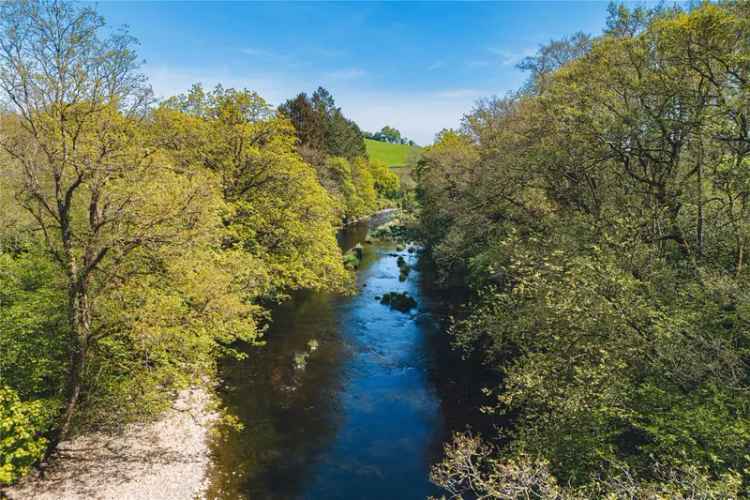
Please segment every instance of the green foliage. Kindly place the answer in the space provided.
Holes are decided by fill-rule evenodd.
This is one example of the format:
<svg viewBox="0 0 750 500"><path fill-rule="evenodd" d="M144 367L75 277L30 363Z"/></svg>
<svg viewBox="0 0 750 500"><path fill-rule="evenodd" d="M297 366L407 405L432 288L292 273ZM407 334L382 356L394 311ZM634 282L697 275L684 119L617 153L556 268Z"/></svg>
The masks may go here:
<svg viewBox="0 0 750 500"><path fill-rule="evenodd" d="M42 435L49 425L49 415L45 412L43 404L38 401L22 402L16 392L4 385L0 385L0 485L9 484L29 472L32 465L43 456L46 449L47 441Z"/></svg>
<svg viewBox="0 0 750 500"><path fill-rule="evenodd" d="M378 194L376 190L379 185L376 181L372 171L372 164L361 157L351 161L341 157L328 157L324 164L317 167L318 177L323 185L335 200L337 211L341 219L348 222L370 215L378 208ZM393 186L393 179L386 177L385 182ZM375 170L375 174L382 175L382 172Z"/></svg>
<svg viewBox="0 0 750 500"><path fill-rule="evenodd" d="M396 143L401 143L402 139L400 131L392 127L388 126L384 126L380 131L381 136L387 140L387 142Z"/></svg>
<svg viewBox="0 0 750 500"><path fill-rule="evenodd" d="M346 268L350 270L355 270L359 268L360 262L356 255L352 253L346 253L343 257L343 261Z"/></svg>
<svg viewBox="0 0 750 500"><path fill-rule="evenodd" d="M346 252L343 257L344 259L344 264L347 269L354 270L358 269L360 265L363 254L363 250L362 246L358 244L354 247Z"/></svg>
<svg viewBox="0 0 750 500"><path fill-rule="evenodd" d="M401 183L398 175L391 170L385 163L371 159L369 162L369 167L373 180L375 189L380 197L384 198L395 199L401 194Z"/></svg>
<svg viewBox="0 0 750 500"><path fill-rule="evenodd" d="M362 217L371 214L377 207L377 197L375 180L371 172L369 162L363 158L358 158L351 163L352 181L356 192L356 196L350 200L348 205L349 209L348 211L352 218Z"/></svg>
<svg viewBox="0 0 750 500"><path fill-rule="evenodd" d="M407 144L411 146L415 145L413 141L409 140L401 135L401 132L393 127L386 125L379 131L373 134L365 133L365 138L375 141L384 142L392 144Z"/></svg>
<svg viewBox="0 0 750 500"><path fill-rule="evenodd" d="M154 417L169 405L177 389L212 379L218 356L239 355L232 347L237 342L257 342L268 314L263 305L299 288L338 290L350 281L334 233L344 211L359 217L377 208L376 181L364 157L364 147L357 126L344 118L328 93L320 89L309 103L325 121L319 145L352 160L341 160L343 198L336 200L321 183L316 168L300 156L297 129L253 91L218 88L208 92L198 86L153 108L145 78L138 71L133 39L123 32L108 36L103 21L92 8L61 2L7 2L0 7L0 43L15 50L0 50L0 88L14 103L13 110L0 114L0 367L0 482L16 481L44 453L48 437L53 444L76 431ZM393 180L378 170L382 190L393 189ZM34 92L15 92L20 88L34 88Z"/></svg>
<svg viewBox="0 0 750 500"><path fill-rule="evenodd" d="M320 87L310 98L303 93L281 105L278 113L290 121L297 135L299 152L306 162L314 166L319 181L336 202L336 212L339 219L348 222L368 215L381 206L387 206L401 195L399 179L380 162L366 160L365 142L358 126L353 122L345 118L340 108L336 107L332 94Z"/></svg>
<svg viewBox="0 0 750 500"><path fill-rule="evenodd" d="M187 169L200 165L216 173L221 179L221 186L227 205L223 218L228 229L223 245L248 251L256 260L255 292L276 295L295 288L338 288L348 279L340 262L340 253L334 237L335 205L318 180L315 169L303 161L296 151L294 130L286 120L274 115L266 102L254 92L220 88L208 93L197 85L189 94L172 100L156 111L152 125L155 140L162 145Z"/></svg>
<svg viewBox="0 0 750 500"><path fill-rule="evenodd" d="M64 365L68 355L65 340L69 330L66 320L65 295L61 285L62 280L53 263L36 248L32 247L15 255L0 252L0 378L3 383L12 387L24 398L48 396L56 397L65 374Z"/></svg>
<svg viewBox="0 0 750 500"><path fill-rule="evenodd" d="M653 481L638 481L627 467L614 467L598 482L582 487L560 484L549 470L549 463L544 460L534 459L524 454L510 459L498 457L496 448L484 442L477 436L466 433L456 435L445 447L446 460L434 467L431 476L433 481L443 487L456 499L481 497L508 500L522 498L533 499L580 500L592 498L621 499L695 499L714 500L736 498L741 495L741 481L737 474L728 473L714 479L706 470L691 466L677 469L657 465L653 467Z"/></svg>
<svg viewBox="0 0 750 500"><path fill-rule="evenodd" d="M497 373L497 382L485 390L495 401L486 409L504 429L501 449L480 444L452 449L436 479L442 484L483 484L477 493L511 499L511 485L538 497L690 497L692 491L705 491L707 499L747 495L750 465L746 444L750 438L749 335L750 308L746 259L749 229L748 139L746 134L750 49L745 35L750 31L745 3L704 4L689 11L613 9L607 34L595 39L579 36L551 44L525 63L533 78L520 95L481 102L465 119L462 131L446 131L423 153L418 168L422 234L447 284L463 283L475 293L466 315L452 328L456 345L479 352ZM461 476L465 455L481 455L490 472L473 479ZM542 488L558 488L548 495Z"/></svg>
<svg viewBox="0 0 750 500"><path fill-rule="evenodd" d="M0 252L0 484L11 483L28 472L30 468L46 451L47 440L44 436L49 430L60 407L60 393L65 375L65 365L68 355L64 340L68 330L65 320L65 296L59 286L60 276L55 272L54 265L34 248L28 248L16 255Z"/></svg>
<svg viewBox="0 0 750 500"><path fill-rule="evenodd" d="M300 145L319 151L331 156L343 157L351 160L365 155L365 148L362 132L356 124L344 116L340 108L336 107L332 94L320 86L309 99L305 92L279 106L279 112L288 119L294 126Z"/></svg>

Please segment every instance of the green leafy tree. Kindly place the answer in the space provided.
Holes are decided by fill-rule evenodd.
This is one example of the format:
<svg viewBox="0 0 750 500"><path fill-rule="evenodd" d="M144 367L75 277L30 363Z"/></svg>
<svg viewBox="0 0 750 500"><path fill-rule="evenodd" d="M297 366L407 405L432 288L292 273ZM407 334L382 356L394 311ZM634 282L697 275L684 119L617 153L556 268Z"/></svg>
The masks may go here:
<svg viewBox="0 0 750 500"><path fill-rule="evenodd" d="M301 93L294 98L287 101L279 107L279 112L289 119L293 124L300 144L319 151L325 150L326 146L326 134L327 132L324 120L324 113L319 112L305 93Z"/></svg>
<svg viewBox="0 0 750 500"><path fill-rule="evenodd" d="M45 438L41 436L41 430L45 429L48 424L49 416L45 414L43 405L39 401L29 402L22 402L16 393L7 386L0 386L0 458L0 484L8 484L28 473L32 465L44 455L47 443Z"/></svg>
<svg viewBox="0 0 750 500"><path fill-rule="evenodd" d="M379 196L386 198L393 199L399 196L401 189L400 180L397 174L395 173L383 162L375 160L369 160L369 166L374 182L374 186Z"/></svg>
<svg viewBox="0 0 750 500"><path fill-rule="evenodd" d="M2 146L10 160L2 165L4 181L31 222L31 229L41 236L45 251L56 267L65 298L66 329L59 331L67 358L63 366L65 376L59 391L65 405L51 441L67 438L80 402L102 399L98 390L122 387L128 376L137 375L146 358L138 355L138 347L171 352L169 347L190 346L185 340L197 332L204 349L191 351L196 358L214 348L216 341L254 336L253 309L235 296L235 277L222 271L218 260L201 261L221 276L213 290L173 280L178 263L190 263L197 253L206 258L221 240L224 229L218 216L224 208L214 176L208 171L185 172L175 168L167 154L151 147L144 121L150 93L138 71L131 37L119 32L103 39L104 22L91 8L56 2L14 2L3 4L0 25L0 88L11 112L2 116ZM193 326L176 330L179 316L165 318L155 305L164 303L165 295L181 301L182 312L195 314ZM148 362L165 382L180 371L178 355ZM131 370L121 370L105 383L96 377L118 363L109 364L116 352L130 363ZM220 302L235 303L215 315L199 313ZM131 393L138 395L142 388L133 387ZM191 352L176 350L187 357ZM143 316L131 314L140 309Z"/></svg>
<svg viewBox="0 0 750 500"><path fill-rule="evenodd" d="M292 289L304 288L321 289L337 289L347 282L347 274L341 264L341 255L335 239L334 225L337 221L333 201L318 180L314 167L304 162L295 148L295 130L285 118L275 115L268 104L254 92L217 87L214 91L206 92L198 85L188 94L169 101L154 113L152 128L155 140L187 170L200 166L217 174L221 179L223 197L229 207L223 218L229 231L223 246L249 252L260 265L256 290L272 296L282 295Z"/></svg>
<svg viewBox="0 0 750 500"><path fill-rule="evenodd" d="M376 140L387 142L394 144L401 144L405 142L401 135L400 131L392 127L386 125L378 132L375 135Z"/></svg>
<svg viewBox="0 0 750 500"><path fill-rule="evenodd" d="M541 498L687 496L697 489L708 498L746 496L748 461L745 445L750 428L747 383L748 316L746 252L748 226L746 206L748 64L750 51L746 35L749 31L747 4L727 2L680 10L612 8L607 31L599 38L575 37L545 47L524 65L532 71L531 84L516 96L482 101L465 118L461 131L445 132L423 154L418 168L422 231L445 282L467 285L474 293L467 315L451 329L457 346L478 353L497 373L497 382L486 387L487 408L504 428L501 448L475 437L458 437L434 478L453 493L508 498L527 493Z"/></svg>

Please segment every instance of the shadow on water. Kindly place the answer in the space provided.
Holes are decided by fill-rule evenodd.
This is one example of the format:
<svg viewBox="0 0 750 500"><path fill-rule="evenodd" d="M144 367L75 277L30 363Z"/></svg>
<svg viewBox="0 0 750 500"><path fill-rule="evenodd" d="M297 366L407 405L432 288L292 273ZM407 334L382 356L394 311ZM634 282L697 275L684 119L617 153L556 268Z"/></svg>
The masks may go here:
<svg viewBox="0 0 750 500"><path fill-rule="evenodd" d="M227 360L220 369L224 382L219 393L225 405L245 425L241 431L224 429L212 444L214 459L209 498L283 499L288 498L331 499L417 499L440 493L429 481L429 466L440 456L441 444L450 432L466 426L466 398L460 394L479 393L470 373L468 379L457 366L444 366L444 362L454 363L441 330L438 313L442 299L430 290L430 273L417 263L417 255L386 244L367 245L357 278L359 293L353 296L303 292L273 310L273 321L266 336L267 346L243 348L248 358L241 361ZM391 291L406 292L417 299L419 307L405 314L381 305L376 297ZM345 250L366 239L368 223L361 223L347 227L338 240ZM399 281L398 254L415 269L405 281Z"/></svg>

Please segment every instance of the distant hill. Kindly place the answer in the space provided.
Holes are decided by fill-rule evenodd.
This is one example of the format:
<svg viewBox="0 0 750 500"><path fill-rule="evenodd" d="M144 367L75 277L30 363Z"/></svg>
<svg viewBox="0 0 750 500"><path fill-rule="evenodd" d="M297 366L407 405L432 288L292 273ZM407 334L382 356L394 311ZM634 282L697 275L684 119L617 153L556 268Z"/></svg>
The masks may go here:
<svg viewBox="0 0 750 500"><path fill-rule="evenodd" d="M373 160L378 160L385 163L390 167L404 166L409 155L413 151L418 153L421 148L414 146L398 144L393 144L369 139L365 139L367 153L369 158Z"/></svg>

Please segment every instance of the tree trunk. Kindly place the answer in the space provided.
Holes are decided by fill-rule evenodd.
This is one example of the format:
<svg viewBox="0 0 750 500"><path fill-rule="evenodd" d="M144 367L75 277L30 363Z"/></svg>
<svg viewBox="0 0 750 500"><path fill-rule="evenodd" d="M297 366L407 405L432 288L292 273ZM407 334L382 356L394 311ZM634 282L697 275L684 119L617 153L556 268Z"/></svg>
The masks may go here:
<svg viewBox="0 0 750 500"><path fill-rule="evenodd" d="M62 441L68 437L72 421L76 411L80 398L91 328L90 319L90 309L86 283L78 283L71 286L69 294L70 305L69 316L71 327L71 337L72 343L70 357L70 363L66 393L67 402L58 437L58 441Z"/></svg>
<svg viewBox="0 0 750 500"><path fill-rule="evenodd" d="M735 275L738 276L742 273L744 256L744 243L743 239L738 239L737 246L736 264Z"/></svg>
<svg viewBox="0 0 750 500"><path fill-rule="evenodd" d="M703 166L702 160L698 166L697 174L698 194L698 209L697 232L696 236L697 242L697 253L700 258L702 258L704 254L704 205L703 182Z"/></svg>
<svg viewBox="0 0 750 500"><path fill-rule="evenodd" d="M85 363L86 353L84 347L79 345L75 351L71 354L71 367L69 372L67 392L67 403L58 438L58 441L63 441L68 437L72 420L75 414L80 397L82 382L82 374L85 367Z"/></svg>

